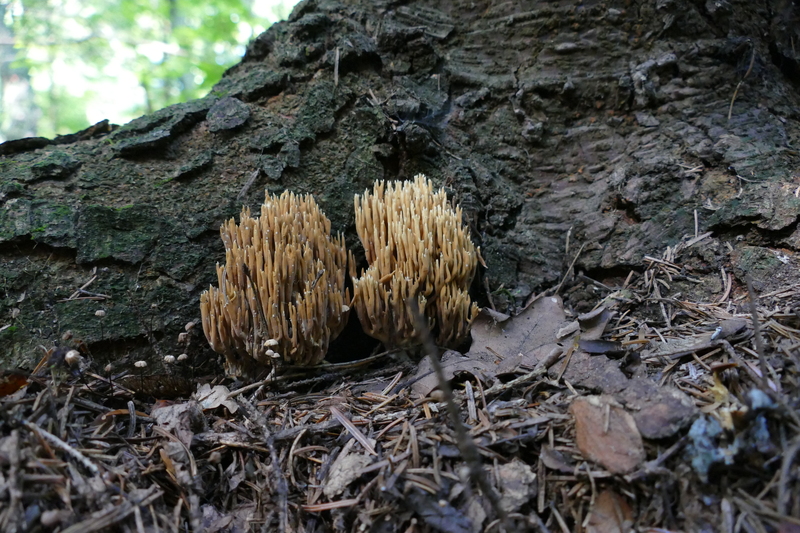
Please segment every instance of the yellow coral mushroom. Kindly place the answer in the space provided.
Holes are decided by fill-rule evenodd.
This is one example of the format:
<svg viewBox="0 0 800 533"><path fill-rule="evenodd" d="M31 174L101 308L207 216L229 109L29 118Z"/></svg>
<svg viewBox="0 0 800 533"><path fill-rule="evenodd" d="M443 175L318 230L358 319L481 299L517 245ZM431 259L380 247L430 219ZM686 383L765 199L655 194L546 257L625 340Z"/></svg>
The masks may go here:
<svg viewBox="0 0 800 533"><path fill-rule="evenodd" d="M414 298L427 317L429 325L437 334L437 341L441 346L455 347L467 337L471 323L478 314L478 306L471 301L467 291L476 271L479 251L471 241L468 230L463 226L461 207L451 208L443 189L434 192L432 183L423 175L417 175L413 182L377 182L372 191L355 196L356 227L370 266L359 278L354 278L354 306L365 332L389 345L402 346L417 343L413 317L407 303L409 298Z"/></svg>
<svg viewBox="0 0 800 533"><path fill-rule="evenodd" d="M314 365L322 361L330 343L342 330L347 322L350 300L349 291L345 288L348 254L341 234L334 238L330 235L331 224L310 195L301 197L287 191L279 197L266 194L260 217L252 218L248 207L242 210L239 225L232 218L220 228L220 232L226 251L226 265L217 265L218 288L212 286L201 295L201 311L203 331L213 349L226 356L227 371L238 376L256 373L260 367L275 365L277 360L300 366Z"/></svg>

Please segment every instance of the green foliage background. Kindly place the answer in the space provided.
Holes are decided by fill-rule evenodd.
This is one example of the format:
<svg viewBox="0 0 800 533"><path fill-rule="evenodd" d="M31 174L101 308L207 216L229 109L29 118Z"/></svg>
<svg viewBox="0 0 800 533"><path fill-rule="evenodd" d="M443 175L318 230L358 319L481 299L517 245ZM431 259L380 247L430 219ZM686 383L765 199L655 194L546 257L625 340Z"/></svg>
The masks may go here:
<svg viewBox="0 0 800 533"><path fill-rule="evenodd" d="M14 52L10 65L14 72L27 75L32 88L33 108L39 110L35 134L47 137L77 131L90 125L90 115L97 115L97 99L111 100L120 112L116 121L123 122L172 104L203 96L220 78L223 72L239 60L247 43L273 23L287 17L296 0L67 0L0 0L0 7L4 8L4 29L13 36ZM3 132L8 116L0 116L0 136Z"/></svg>

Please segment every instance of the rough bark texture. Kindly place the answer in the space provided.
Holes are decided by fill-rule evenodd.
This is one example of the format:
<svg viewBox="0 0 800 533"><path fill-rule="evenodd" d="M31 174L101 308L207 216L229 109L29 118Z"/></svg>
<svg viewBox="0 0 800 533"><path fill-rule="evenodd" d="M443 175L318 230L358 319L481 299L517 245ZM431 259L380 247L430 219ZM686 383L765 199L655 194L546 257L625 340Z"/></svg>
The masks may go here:
<svg viewBox="0 0 800 533"><path fill-rule="evenodd" d="M800 182L800 93L798 7L782 0L594 2L380 2L301 2L288 22L277 24L252 42L242 63L231 69L208 97L142 117L109 133L105 125L52 142L36 139L0 144L0 328L2 366L29 365L68 331L87 346L97 363L122 363L185 351L176 339L186 323L199 317L198 294L215 280L214 263L224 258L217 228L244 205L258 206L266 190L313 193L337 230L346 230L349 244L355 247L352 198L378 179L407 179L421 172L443 185L464 208L489 268L474 287L491 290L496 305L514 308L532 292L556 284L580 245L586 244L576 266L597 277L615 274L689 235L709 230L798 248L800 201L794 192ZM97 267L96 280L85 289L109 299L69 299ZM208 353L195 334L195 354ZM715 270L713 249L705 261Z"/></svg>

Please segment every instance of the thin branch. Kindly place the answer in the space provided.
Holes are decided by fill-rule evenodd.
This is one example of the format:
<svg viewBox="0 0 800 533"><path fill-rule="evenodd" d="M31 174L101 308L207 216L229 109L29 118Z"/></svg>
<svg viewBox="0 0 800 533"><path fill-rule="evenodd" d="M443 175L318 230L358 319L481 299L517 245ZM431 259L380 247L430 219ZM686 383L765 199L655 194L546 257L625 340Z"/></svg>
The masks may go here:
<svg viewBox="0 0 800 533"><path fill-rule="evenodd" d="M490 483L482 465L478 449L461 422L459 410L455 403L452 390L444 373L439 357L439 353L425 319L421 313L415 299L410 297L407 301L408 307L414 319L415 329L419 338L422 342L437 376L439 387L443 393L449 416L455 432L458 447L469 467L470 475L486 496L497 515L506 525L509 530L511 529L507 514L503 508L499 496Z"/></svg>

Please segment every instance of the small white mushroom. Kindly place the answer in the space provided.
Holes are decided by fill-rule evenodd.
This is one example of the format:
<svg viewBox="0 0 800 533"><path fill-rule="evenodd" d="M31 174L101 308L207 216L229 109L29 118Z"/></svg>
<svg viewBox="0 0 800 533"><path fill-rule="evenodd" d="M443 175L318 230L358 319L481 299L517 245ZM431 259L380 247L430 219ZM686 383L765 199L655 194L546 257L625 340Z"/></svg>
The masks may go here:
<svg viewBox="0 0 800 533"><path fill-rule="evenodd" d="M71 367L78 365L82 358L80 354L77 350L71 350L66 353L64 359L65 363Z"/></svg>
<svg viewBox="0 0 800 533"><path fill-rule="evenodd" d="M137 368L145 368L147 365L146 361L141 360L135 362L134 365Z"/></svg>
<svg viewBox="0 0 800 533"><path fill-rule="evenodd" d="M102 317L106 316L106 314L105 310L100 309L95 311L95 316L98 317L102 318Z"/></svg>
<svg viewBox="0 0 800 533"><path fill-rule="evenodd" d="M177 361L180 362L187 360L189 357L187 354L183 353L184 354L180 354L177 358Z"/></svg>
<svg viewBox="0 0 800 533"><path fill-rule="evenodd" d="M168 364L174 364L176 360L175 356L171 355L166 355L164 358L164 362Z"/></svg>

